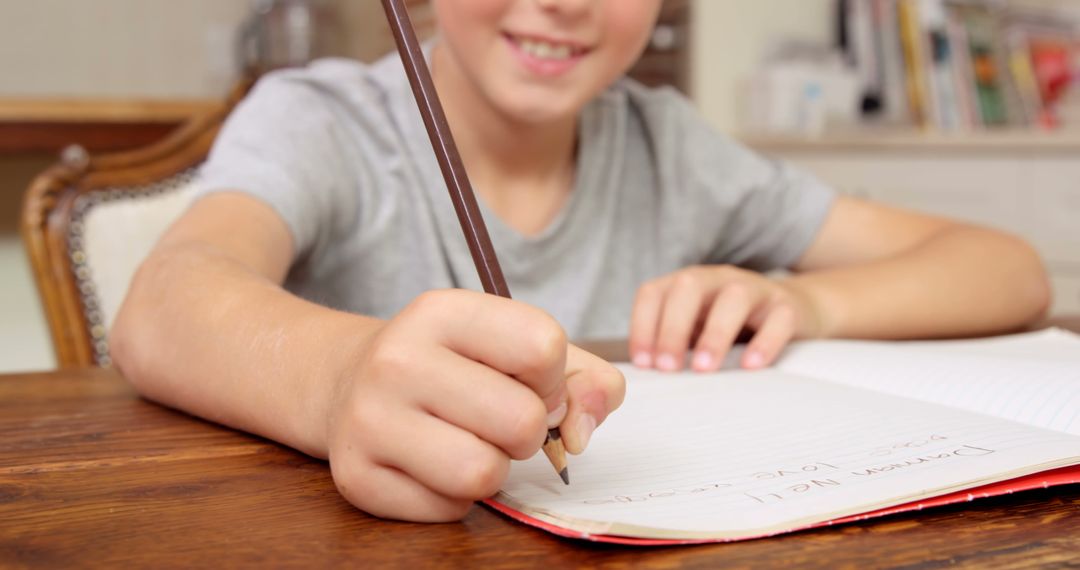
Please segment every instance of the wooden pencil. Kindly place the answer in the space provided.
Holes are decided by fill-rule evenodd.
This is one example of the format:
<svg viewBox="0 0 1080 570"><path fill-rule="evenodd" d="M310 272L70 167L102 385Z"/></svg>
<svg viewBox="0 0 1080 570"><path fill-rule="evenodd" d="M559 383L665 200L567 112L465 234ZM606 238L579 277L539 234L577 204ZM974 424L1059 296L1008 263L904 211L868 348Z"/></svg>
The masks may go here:
<svg viewBox="0 0 1080 570"><path fill-rule="evenodd" d="M382 0L382 3L437 160L439 164L464 235L485 292L507 298L511 297L465 169L448 124L423 53L415 34L404 0ZM569 484L566 454L559 428L549 429L543 450L565 484Z"/></svg>

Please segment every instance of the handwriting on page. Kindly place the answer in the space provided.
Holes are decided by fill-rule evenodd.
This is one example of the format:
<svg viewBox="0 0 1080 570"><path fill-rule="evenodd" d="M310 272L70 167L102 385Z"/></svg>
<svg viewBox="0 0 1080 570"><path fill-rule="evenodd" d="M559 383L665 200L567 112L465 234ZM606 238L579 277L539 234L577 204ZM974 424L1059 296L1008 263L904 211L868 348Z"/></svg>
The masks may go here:
<svg viewBox="0 0 1080 570"><path fill-rule="evenodd" d="M783 500L788 497L819 489L839 486L861 477L875 476L893 471L927 464L931 462L955 458L985 456L996 452L995 450L971 445L963 445L956 448L908 458L896 462L883 464L876 464L869 467L843 471L839 470L829 478L816 478L786 486L779 490L762 494L745 493L745 496L760 503L770 500ZM948 439L941 436L939 439Z"/></svg>
<svg viewBox="0 0 1080 570"><path fill-rule="evenodd" d="M647 501L722 492L728 493L735 492L748 499L760 503L772 500L780 500L818 490L841 486L863 477L871 477L894 471L949 459L985 456L996 452L992 449L959 443L931 453L908 456L897 461L868 463L865 467L845 468L825 462L816 462L794 467L784 467L750 473L723 481L711 481L679 488L670 488L629 495L619 495L585 499L580 502L590 505L639 503ZM950 440L947 436L934 434L924 438L876 448L867 453L869 457L879 457L921 447L930 443ZM762 482L773 482L775 486L762 486ZM749 486L753 492L743 490Z"/></svg>
<svg viewBox="0 0 1080 570"><path fill-rule="evenodd" d="M861 512L884 502L921 497L932 491L981 480L988 473L1006 473L1060 459L1062 448L1080 453L1080 438L919 401L887 395L772 370L757 373L727 372L714 376L664 375L624 368L629 387L625 405L598 429L587 453L574 459L574 480L568 488L552 480L550 468L539 459L514 464L503 494L539 513L557 513L565 519L663 529L708 532L727 529L766 528L830 513Z"/></svg>

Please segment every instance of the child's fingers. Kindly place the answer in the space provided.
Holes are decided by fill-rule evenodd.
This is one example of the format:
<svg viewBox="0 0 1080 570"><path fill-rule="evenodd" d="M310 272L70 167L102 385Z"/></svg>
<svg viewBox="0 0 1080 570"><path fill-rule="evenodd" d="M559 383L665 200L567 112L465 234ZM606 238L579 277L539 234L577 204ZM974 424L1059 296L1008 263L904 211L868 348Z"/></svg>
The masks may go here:
<svg viewBox="0 0 1080 570"><path fill-rule="evenodd" d="M353 505L374 516L418 522L438 523L460 520L468 513L473 501L464 499L454 499L443 496L429 489L398 469L376 465L361 456L347 454L343 457L337 455L331 462L331 471L339 492Z"/></svg>
<svg viewBox="0 0 1080 570"><path fill-rule="evenodd" d="M655 280L644 284L638 289L632 310L629 343L631 359L634 365L640 368L652 368L654 364L654 353L656 336L667 284L667 280Z"/></svg>
<svg viewBox="0 0 1080 570"><path fill-rule="evenodd" d="M719 368L754 307L760 301L761 293L741 283L730 283L722 288L711 307L701 334L698 338L692 360L692 369L698 372L711 372Z"/></svg>
<svg viewBox="0 0 1080 570"><path fill-rule="evenodd" d="M496 494L509 471L509 458L500 450L469 432L433 416L420 412L395 415L389 418L378 440L368 445L368 454L374 463L396 468L438 494L453 499L478 500Z"/></svg>
<svg viewBox="0 0 1080 570"><path fill-rule="evenodd" d="M604 360L577 347L571 346L568 356L567 373L567 384L569 392L570 404L568 413L560 428L567 451L573 454L579 454L586 448L594 430L622 403L625 396L625 379L617 369Z"/></svg>
<svg viewBox="0 0 1080 570"><path fill-rule="evenodd" d="M682 369L689 343L700 316L705 298L705 291L702 283L691 272L680 272L673 277L662 307L655 352L655 367L664 371L676 371Z"/></svg>
<svg viewBox="0 0 1080 570"><path fill-rule="evenodd" d="M447 350L446 358L431 359L433 366L417 365L421 368L415 373L421 380L417 388L416 402L424 409L444 420L465 430L498 447L514 459L528 459L540 449L548 428L547 411L538 396L527 386L484 365L464 358Z"/></svg>
<svg viewBox="0 0 1080 570"><path fill-rule="evenodd" d="M748 345L742 357L742 367L749 369L759 369L771 365L775 360L781 351L793 337L795 328L795 313L788 305L780 305L771 309Z"/></svg>
<svg viewBox="0 0 1080 570"><path fill-rule="evenodd" d="M426 329L433 333L436 342L467 358L484 363L499 371L516 378L539 395L550 412L556 410L566 399L564 376L566 352L568 345L566 334L554 318L537 308L507 299L481 293L461 290L427 292L407 309L422 315Z"/></svg>

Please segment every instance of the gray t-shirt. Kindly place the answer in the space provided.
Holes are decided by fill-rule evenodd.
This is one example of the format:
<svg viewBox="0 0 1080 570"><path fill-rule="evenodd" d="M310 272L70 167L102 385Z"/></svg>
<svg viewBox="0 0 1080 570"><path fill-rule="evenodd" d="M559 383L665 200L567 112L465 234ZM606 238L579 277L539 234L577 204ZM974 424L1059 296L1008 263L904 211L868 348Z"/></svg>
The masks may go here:
<svg viewBox="0 0 1080 570"><path fill-rule="evenodd" d="M539 235L527 237L509 227L480 204L512 295L552 314L573 338L625 337L636 288L645 281L693 264L731 264L762 271L788 267L807 249L823 223L835 193L807 174L759 157L711 129L686 100L671 89L647 89L631 80L620 80L584 109L580 118L576 178L571 196L555 220ZM321 60L304 69L277 72L263 79L228 119L201 174L203 193L235 189L254 195L274 208L290 229L295 243L294 262L285 286L292 292L323 305L381 318L390 318L425 290L456 287L480 290L479 281L399 58L394 54L370 65L344 60Z"/></svg>

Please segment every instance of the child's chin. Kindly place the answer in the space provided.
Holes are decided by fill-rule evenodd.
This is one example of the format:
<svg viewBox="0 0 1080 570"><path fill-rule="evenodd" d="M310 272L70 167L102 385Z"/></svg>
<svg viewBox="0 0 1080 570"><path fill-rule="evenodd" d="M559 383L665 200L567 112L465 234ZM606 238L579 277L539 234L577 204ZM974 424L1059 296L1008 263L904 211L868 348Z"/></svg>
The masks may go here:
<svg viewBox="0 0 1080 570"><path fill-rule="evenodd" d="M533 125L542 125L574 118L581 112L581 106L571 101L558 101L549 97L545 100L532 100L525 98L509 103L503 107L505 113L519 123Z"/></svg>

